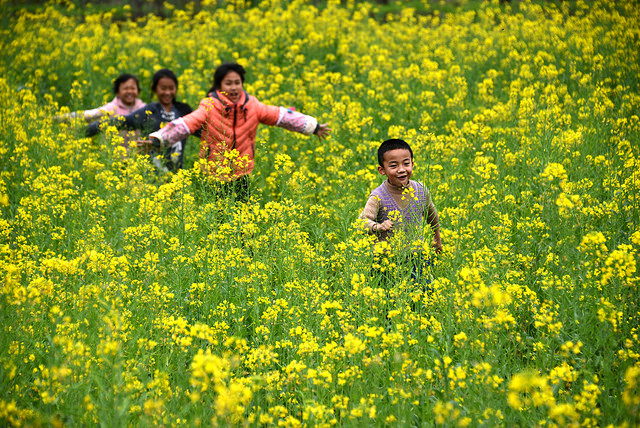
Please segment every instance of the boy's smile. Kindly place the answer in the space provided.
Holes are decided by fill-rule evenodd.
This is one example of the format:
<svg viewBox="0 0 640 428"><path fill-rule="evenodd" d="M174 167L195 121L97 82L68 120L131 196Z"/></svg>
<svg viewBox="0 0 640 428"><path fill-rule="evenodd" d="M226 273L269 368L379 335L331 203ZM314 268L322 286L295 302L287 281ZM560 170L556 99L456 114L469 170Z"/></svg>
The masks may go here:
<svg viewBox="0 0 640 428"><path fill-rule="evenodd" d="M397 187L403 187L407 186L411 177L413 168L413 159L410 151L406 149L394 149L384 153L384 160L382 166L378 166L378 170L382 175L386 175L390 183L391 184Z"/></svg>

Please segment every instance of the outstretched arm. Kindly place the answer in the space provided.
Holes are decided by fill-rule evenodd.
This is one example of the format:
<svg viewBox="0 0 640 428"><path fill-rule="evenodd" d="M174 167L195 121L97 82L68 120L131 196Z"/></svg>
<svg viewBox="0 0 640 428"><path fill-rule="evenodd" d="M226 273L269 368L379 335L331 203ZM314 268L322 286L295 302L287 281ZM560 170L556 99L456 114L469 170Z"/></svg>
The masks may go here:
<svg viewBox="0 0 640 428"><path fill-rule="evenodd" d="M317 120L314 117L297 112L293 110L282 107L279 107L279 116L275 125L296 132L302 133L306 135L316 134L321 139L328 137L330 135L331 131L327 124L319 124Z"/></svg>
<svg viewBox="0 0 640 428"><path fill-rule="evenodd" d="M150 134L149 138L159 140L160 144L173 146L186 138L194 132L201 128L208 118L208 111L212 107L207 99L201 101L200 105L195 111L180 118L174 120L165 125L162 129Z"/></svg>
<svg viewBox="0 0 640 428"><path fill-rule="evenodd" d="M94 109L92 109L83 111L75 113L79 116L82 116L87 122L91 122L99 119L103 116L114 113L116 109L114 104L114 100L102 106Z"/></svg>
<svg viewBox="0 0 640 428"><path fill-rule="evenodd" d="M183 118L178 118L168 123L161 129L150 134L150 139L156 139L163 145L168 145L172 146L189 136L192 133Z"/></svg>
<svg viewBox="0 0 640 428"><path fill-rule="evenodd" d="M119 115L120 116L115 116L109 119L109 124L115 126L119 129L138 129L142 128L147 118L147 111L149 111L149 107L145 106L125 116ZM89 137L99 134L101 122L98 120L89 124L86 131L86 135Z"/></svg>

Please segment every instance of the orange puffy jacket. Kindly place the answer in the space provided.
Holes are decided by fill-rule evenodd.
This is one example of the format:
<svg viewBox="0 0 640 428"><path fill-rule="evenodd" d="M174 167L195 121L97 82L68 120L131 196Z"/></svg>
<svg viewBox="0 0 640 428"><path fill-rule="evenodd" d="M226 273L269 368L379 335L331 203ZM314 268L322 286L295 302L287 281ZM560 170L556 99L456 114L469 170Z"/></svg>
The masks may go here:
<svg viewBox="0 0 640 428"><path fill-rule="evenodd" d="M266 105L244 91L236 104L232 103L226 96L217 91L209 97L202 100L197 110L183 118L191 133L202 130L201 141L200 157L209 161L214 174L224 181L231 180L250 173L254 167L255 139L257 128L260 123L273 126L279 119L279 107ZM229 154L234 148L239 154L236 159L230 159Z"/></svg>

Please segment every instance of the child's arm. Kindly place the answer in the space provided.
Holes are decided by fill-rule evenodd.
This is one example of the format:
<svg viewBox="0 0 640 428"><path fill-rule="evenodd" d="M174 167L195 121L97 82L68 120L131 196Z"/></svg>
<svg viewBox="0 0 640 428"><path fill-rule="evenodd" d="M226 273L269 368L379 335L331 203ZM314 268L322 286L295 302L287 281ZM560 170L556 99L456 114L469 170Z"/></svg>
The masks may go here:
<svg viewBox="0 0 640 428"><path fill-rule="evenodd" d="M320 140L328 137L331 132L331 128L329 128L328 124L322 124L318 123L317 119L311 116L306 115L280 106L278 122L275 125L292 131L302 133L306 135L316 134Z"/></svg>
<svg viewBox="0 0 640 428"><path fill-rule="evenodd" d="M434 236L432 245L438 254L442 252L442 246L440 233L439 226L439 218L437 210L432 202L429 204L427 221L431 227L434 233Z"/></svg>
<svg viewBox="0 0 640 428"><path fill-rule="evenodd" d="M256 104L258 108L260 122L267 125L281 127L290 131L301 133L305 135L317 135L320 140L328 137L332 131L328 124L321 124L313 117L296 111L292 108L278 107L264 104L256 99Z"/></svg>
<svg viewBox="0 0 640 428"><path fill-rule="evenodd" d="M209 109L213 108L213 104L207 99L201 101L199 108L193 112L170 122L161 129L148 135L151 140L157 140L161 146L166 145L175 146L190 135L200 129L207 119Z"/></svg>
<svg viewBox="0 0 640 428"><path fill-rule="evenodd" d="M109 124L115 126L119 129L140 129L142 128L147 117L147 111L149 111L150 113L149 106L145 106L125 116L119 115L120 116L115 116L109 119ZM94 121L88 125L86 132L86 136L89 137L99 134L101 122L99 121Z"/></svg>
<svg viewBox="0 0 640 428"><path fill-rule="evenodd" d="M367 200L365 207L359 217L361 219L365 220L365 228L369 234L375 234L389 231L393 228L393 224L390 220L386 220L380 224L376 221L379 208L379 201L374 195Z"/></svg>
<svg viewBox="0 0 640 428"><path fill-rule="evenodd" d="M99 119L103 116L110 114L112 114L116 111L115 100L100 107L75 113L80 116L84 117L86 122L91 122Z"/></svg>

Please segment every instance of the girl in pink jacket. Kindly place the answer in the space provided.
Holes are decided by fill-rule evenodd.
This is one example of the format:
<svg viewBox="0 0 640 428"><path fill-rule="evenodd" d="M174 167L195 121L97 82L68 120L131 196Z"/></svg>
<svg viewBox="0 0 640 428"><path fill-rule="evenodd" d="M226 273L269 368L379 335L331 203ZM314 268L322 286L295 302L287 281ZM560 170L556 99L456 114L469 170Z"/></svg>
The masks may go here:
<svg viewBox="0 0 640 428"><path fill-rule="evenodd" d="M139 98L140 88L138 79L133 75L125 73L117 77L114 81L113 89L115 96L113 100L103 106L93 109L77 112L73 112L67 115L60 117L60 119L82 117L88 122L95 121L106 115L110 115L115 116L120 115L125 116L140 108L144 107L146 104Z"/></svg>
<svg viewBox="0 0 640 428"><path fill-rule="evenodd" d="M215 70L214 83L208 98L202 100L197 110L190 114L169 123L162 129L149 135L154 144L166 144L173 145L198 130L202 131L200 157L208 161L209 172L222 182L233 182L239 180L243 183L241 187L248 187L247 175L254 169L255 136L260 123L272 126L278 126L307 135L315 134L321 139L327 137L331 131L327 124L319 124L316 118L281 107L266 105L247 93L243 88L245 69L237 63L224 63Z"/></svg>

